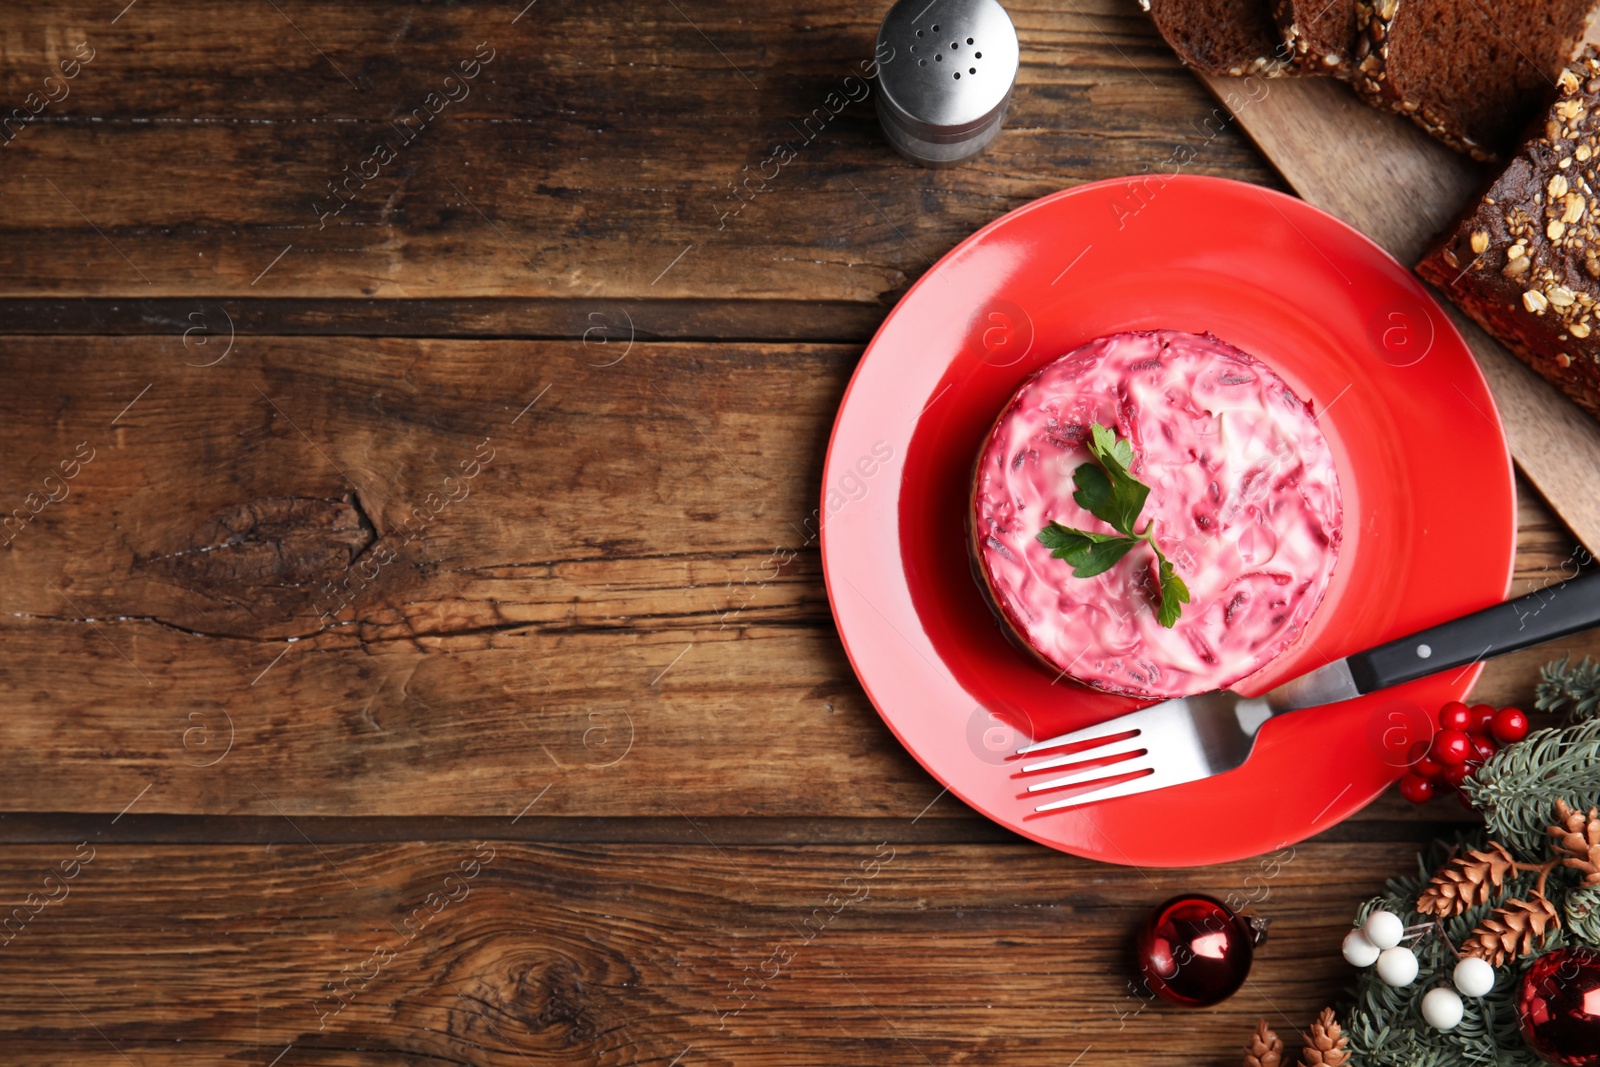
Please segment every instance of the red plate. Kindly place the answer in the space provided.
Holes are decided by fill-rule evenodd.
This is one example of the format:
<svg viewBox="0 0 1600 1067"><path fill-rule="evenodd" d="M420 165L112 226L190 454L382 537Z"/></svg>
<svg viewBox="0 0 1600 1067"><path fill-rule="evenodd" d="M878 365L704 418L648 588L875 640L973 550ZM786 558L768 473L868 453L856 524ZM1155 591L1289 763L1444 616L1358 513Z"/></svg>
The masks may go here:
<svg viewBox="0 0 1600 1067"><path fill-rule="evenodd" d="M1398 775L1443 702L1466 696L1482 665L1415 682L1388 692L1271 720L1244 768L1212 779L1063 812L1041 813L1014 776L1017 746L1130 711L1137 703L1060 682L1008 642L973 578L964 524L973 466L984 435L1010 394L1035 369L1098 335L1136 329L1207 331L1267 362L1318 410L1337 464L1344 504L1344 543L1328 593L1306 633L1279 658L1236 687L1251 694L1338 657L1503 599L1510 580L1516 541L1515 489L1509 455L1493 399L1462 338L1413 275L1356 230L1296 199L1240 182L1185 176L1098 182L1045 197L994 222L955 248L910 289L869 345L845 396L830 443L823 489L823 562L834 617L857 675L889 727L925 768L968 804L1022 835L1070 853L1124 864L1175 866L1226 862L1271 850L1326 829L1370 802Z"/></svg>

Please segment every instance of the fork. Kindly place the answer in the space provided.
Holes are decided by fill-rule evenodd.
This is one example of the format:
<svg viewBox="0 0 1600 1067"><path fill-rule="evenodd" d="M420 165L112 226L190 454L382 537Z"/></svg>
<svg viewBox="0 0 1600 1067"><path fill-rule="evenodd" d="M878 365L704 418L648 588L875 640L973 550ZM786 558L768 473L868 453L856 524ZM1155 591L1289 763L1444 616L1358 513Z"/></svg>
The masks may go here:
<svg viewBox="0 0 1600 1067"><path fill-rule="evenodd" d="M1331 704L1562 637L1600 624L1600 571L1527 594L1323 665L1258 697L1246 697L1227 689L1174 699L1020 748L1018 756L1079 745L1078 751L1022 766L1021 775L1093 761L1097 764L1027 785L1029 794L1085 785L1141 771L1140 777L1119 781L1037 806L1036 812L1059 810L1170 787L1235 770L1249 759L1259 728L1272 717L1294 711ZM1101 760L1132 756L1105 766Z"/></svg>

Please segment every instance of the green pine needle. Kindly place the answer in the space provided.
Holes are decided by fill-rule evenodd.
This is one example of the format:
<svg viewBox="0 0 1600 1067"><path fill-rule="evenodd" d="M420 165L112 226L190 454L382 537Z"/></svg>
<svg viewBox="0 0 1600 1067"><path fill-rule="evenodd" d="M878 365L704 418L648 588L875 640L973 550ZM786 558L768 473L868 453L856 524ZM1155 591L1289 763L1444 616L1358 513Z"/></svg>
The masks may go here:
<svg viewBox="0 0 1600 1067"><path fill-rule="evenodd" d="M1520 856L1542 855L1558 798L1581 810L1600 805L1600 717L1590 717L1568 726L1538 730L1497 753L1464 782L1463 788L1471 802L1484 813L1489 834Z"/></svg>
<svg viewBox="0 0 1600 1067"><path fill-rule="evenodd" d="M1541 681L1537 687L1535 706L1537 710L1552 712L1568 709L1568 721L1576 722L1594 715L1600 706L1600 666L1586 657L1575 667L1569 666L1569 655L1563 654L1559 659L1548 664L1541 671Z"/></svg>
<svg viewBox="0 0 1600 1067"><path fill-rule="evenodd" d="M1557 798L1581 809L1600 805L1600 667L1586 659L1574 668L1565 655L1545 667L1536 705L1541 711L1569 710L1571 724L1537 731L1493 756L1464 783L1468 797L1485 813L1486 827L1450 845L1438 841L1419 858L1416 875L1389 880L1386 894L1361 906L1354 926L1361 927L1372 910L1381 908L1398 914L1408 926L1433 920L1414 911L1418 895L1455 849L1483 848L1494 839L1528 862L1543 862L1555 855L1546 828L1554 819ZM1421 965L1416 981L1404 988L1389 987L1370 967L1358 973L1353 1002L1341 1015L1355 1063L1367 1067L1533 1067L1540 1062L1519 1036L1515 1000L1525 973L1541 955L1570 945L1597 948L1593 928L1573 921L1591 890L1580 887L1577 872L1558 865L1548 876L1544 893L1566 918L1531 955L1497 966L1494 989L1484 998L1464 998L1463 1021L1450 1031L1436 1031L1421 1018L1420 1003L1428 989L1449 980L1456 958L1432 931L1413 943ZM1537 881L1537 872L1525 871L1511 876L1502 890L1487 902L1441 924L1451 943L1459 947L1489 912L1512 896L1525 898Z"/></svg>
<svg viewBox="0 0 1600 1067"><path fill-rule="evenodd" d="M1420 959L1417 979L1408 987L1394 988L1383 982L1372 966L1357 973L1354 1003L1339 1015L1356 1063L1366 1067L1463 1067L1480 1064L1502 1067L1534 1067L1540 1062L1519 1036L1515 1001L1523 975L1540 954L1567 945L1565 935L1556 930L1535 955L1497 967L1494 989L1484 998L1463 997L1465 1011L1461 1022L1451 1031L1437 1031L1422 1019L1419 1004L1428 990L1449 979L1457 959L1432 931L1411 944ZM1361 906L1354 925L1359 928L1373 909L1389 910L1410 926L1433 920L1414 911L1417 896L1451 853L1445 842L1437 842L1419 858L1416 874L1389 880L1384 895ZM1457 947L1492 909L1508 897L1525 895L1537 881L1537 875L1527 871L1510 878L1501 893L1487 902L1443 923L1447 935ZM1490 837L1481 831L1456 843L1457 848L1484 848ZM1553 877L1546 892L1559 893L1566 882Z"/></svg>

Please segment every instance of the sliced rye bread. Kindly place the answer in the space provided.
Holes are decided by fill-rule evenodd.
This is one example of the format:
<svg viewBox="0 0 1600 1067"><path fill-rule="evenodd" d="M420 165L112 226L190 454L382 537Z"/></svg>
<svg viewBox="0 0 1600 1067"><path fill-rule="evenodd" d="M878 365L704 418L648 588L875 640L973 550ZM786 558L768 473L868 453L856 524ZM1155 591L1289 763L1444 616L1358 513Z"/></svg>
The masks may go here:
<svg viewBox="0 0 1600 1067"><path fill-rule="evenodd" d="M1289 62L1295 72L1349 77L1355 68L1355 53L1359 36L1356 15L1356 0L1273 0L1272 15L1289 54Z"/></svg>
<svg viewBox="0 0 1600 1067"><path fill-rule="evenodd" d="M1269 0L1140 0L1141 6L1150 14L1159 32L1186 65L1211 74L1239 76L1253 74L1273 76L1287 72L1289 55L1268 9Z"/></svg>
<svg viewBox="0 0 1600 1067"><path fill-rule="evenodd" d="M1435 137L1480 159L1500 159L1514 150L1517 140L1554 90L1556 76L1575 55L1595 0L1356 0L1359 35L1352 84L1372 104L1409 115Z"/></svg>
<svg viewBox="0 0 1600 1067"><path fill-rule="evenodd" d="M1509 348L1596 417L1600 418L1600 199L1600 56L1588 48L1559 78L1560 94L1546 112L1544 121L1475 205L1418 264L1417 270Z"/></svg>

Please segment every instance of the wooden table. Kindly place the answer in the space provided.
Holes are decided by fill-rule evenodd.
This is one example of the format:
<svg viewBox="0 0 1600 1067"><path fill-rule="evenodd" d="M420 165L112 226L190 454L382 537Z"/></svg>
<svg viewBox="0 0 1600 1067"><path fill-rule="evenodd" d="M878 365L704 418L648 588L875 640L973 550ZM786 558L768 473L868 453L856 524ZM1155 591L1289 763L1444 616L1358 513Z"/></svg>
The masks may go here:
<svg viewBox="0 0 1600 1067"><path fill-rule="evenodd" d="M1337 942L1353 908L1458 811L1385 799L1264 873L1261 859L1192 871L1103 867L1015 839L953 800L896 745L855 682L830 621L809 515L833 413L864 341L928 263L987 220L1058 188L1159 164L1181 143L1198 147L1191 171L1282 185L1235 128L1206 136L1214 104L1127 1L1014 2L1025 59L1005 131L981 160L950 171L919 170L886 149L868 100L831 110L870 48L881 6L843 0L757 5L731 0L464 2L65 0L7 8L0 37L0 139L0 498L8 515L0 555L0 900L9 911L0 966L0 1061L33 1064L1061 1064L1229 1063L1258 1015L1290 1033L1341 990ZM1149 905L1188 888L1247 897L1275 923L1247 989L1217 1009L1183 1014L1130 994L1125 944ZM1526 491L1517 578L1525 589L1562 571L1573 541ZM1492 665L1478 691L1487 700L1526 703L1544 649ZM779 141L797 158L759 177Z"/></svg>

